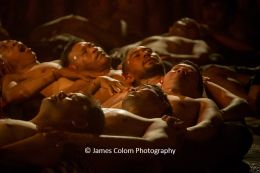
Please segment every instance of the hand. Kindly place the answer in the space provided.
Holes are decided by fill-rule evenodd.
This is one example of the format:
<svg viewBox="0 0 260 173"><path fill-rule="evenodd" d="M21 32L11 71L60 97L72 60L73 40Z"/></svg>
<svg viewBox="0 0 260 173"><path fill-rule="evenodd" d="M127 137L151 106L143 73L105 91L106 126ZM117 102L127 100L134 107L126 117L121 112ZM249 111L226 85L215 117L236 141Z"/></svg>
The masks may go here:
<svg viewBox="0 0 260 173"><path fill-rule="evenodd" d="M210 81L210 78L205 76L202 76L203 83L206 84L208 84L206 83Z"/></svg>
<svg viewBox="0 0 260 173"><path fill-rule="evenodd" d="M163 120L166 122L167 122L168 126L174 129L177 135L183 135L185 134L187 130L185 126L184 125L184 121L180 120L180 119L173 116L165 115L164 115L160 118Z"/></svg>
<svg viewBox="0 0 260 173"><path fill-rule="evenodd" d="M111 96L112 95L115 93L118 93L123 91L126 87L119 81L110 77L106 76L102 76L98 77L98 79L100 83L100 87L103 88L108 89L108 90Z"/></svg>

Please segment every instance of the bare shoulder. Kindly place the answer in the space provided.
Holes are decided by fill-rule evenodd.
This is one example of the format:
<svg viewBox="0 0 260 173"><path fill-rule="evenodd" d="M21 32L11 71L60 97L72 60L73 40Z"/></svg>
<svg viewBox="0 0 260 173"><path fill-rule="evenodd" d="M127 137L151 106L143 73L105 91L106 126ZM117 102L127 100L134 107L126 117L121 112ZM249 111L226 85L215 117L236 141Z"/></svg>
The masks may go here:
<svg viewBox="0 0 260 173"><path fill-rule="evenodd" d="M34 66L31 70L31 71L35 70L39 70L49 68L56 69L60 69L61 67L60 63L57 61L49 61L51 62L46 62L40 63Z"/></svg>
<svg viewBox="0 0 260 173"><path fill-rule="evenodd" d="M213 105L216 106L215 102L212 100L208 98L196 98L198 99L193 99L196 101L203 104L203 103L212 105L213 107Z"/></svg>
<svg viewBox="0 0 260 173"><path fill-rule="evenodd" d="M197 103L201 101L198 99L193 98L186 96L181 96L171 95L167 95L167 99L168 98L170 102L187 103Z"/></svg>
<svg viewBox="0 0 260 173"><path fill-rule="evenodd" d="M151 121L152 119L150 120L134 114L125 110L121 109L113 108L102 108L103 112L104 112L105 116L106 119L119 118L123 120L128 120L126 119L130 120L130 119L138 121Z"/></svg>

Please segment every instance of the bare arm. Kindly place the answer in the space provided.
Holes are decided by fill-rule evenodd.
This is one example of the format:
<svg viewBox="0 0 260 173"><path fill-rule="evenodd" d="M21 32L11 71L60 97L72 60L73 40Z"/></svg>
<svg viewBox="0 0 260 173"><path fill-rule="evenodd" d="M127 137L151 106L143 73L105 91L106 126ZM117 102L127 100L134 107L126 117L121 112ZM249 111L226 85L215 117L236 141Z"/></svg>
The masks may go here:
<svg viewBox="0 0 260 173"><path fill-rule="evenodd" d="M214 102L208 99L203 99L195 99L200 102L200 109L198 113L198 120L196 125L187 128L187 130L186 139L198 142L201 142L206 141L214 137L217 133L222 122L222 121L219 109L218 109L216 104L214 104Z"/></svg>
<svg viewBox="0 0 260 173"><path fill-rule="evenodd" d="M4 77L3 84L3 88L2 93L3 91L3 96L7 103L13 102L17 102L22 101L29 98L51 83L52 82L56 80L56 76L54 70L52 69L48 69L40 75L41 76L30 78L32 77L27 77L25 73L25 75L20 75L16 74L12 75L7 75Z"/></svg>
<svg viewBox="0 0 260 173"><path fill-rule="evenodd" d="M113 95L115 93L121 92L121 90L123 90L125 88L120 81L117 80L107 76L100 76L98 77L90 83L90 85L83 90L84 93L91 94L95 94L100 88L107 89L110 95Z"/></svg>
<svg viewBox="0 0 260 173"><path fill-rule="evenodd" d="M252 114L252 111L247 101L246 100L241 98L222 87L212 82L208 81L206 81L205 84L207 94L216 102L221 109L222 113L222 118L223 116L224 121L234 121L241 120L246 116Z"/></svg>

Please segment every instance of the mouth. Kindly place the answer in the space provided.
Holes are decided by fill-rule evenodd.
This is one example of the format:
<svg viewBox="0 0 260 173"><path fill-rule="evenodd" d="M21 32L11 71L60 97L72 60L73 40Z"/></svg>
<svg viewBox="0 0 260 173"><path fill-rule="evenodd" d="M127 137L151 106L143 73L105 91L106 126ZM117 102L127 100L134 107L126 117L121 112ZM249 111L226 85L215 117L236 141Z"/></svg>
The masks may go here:
<svg viewBox="0 0 260 173"><path fill-rule="evenodd" d="M147 58L144 62L144 64L153 64L157 63L157 59L151 57Z"/></svg>

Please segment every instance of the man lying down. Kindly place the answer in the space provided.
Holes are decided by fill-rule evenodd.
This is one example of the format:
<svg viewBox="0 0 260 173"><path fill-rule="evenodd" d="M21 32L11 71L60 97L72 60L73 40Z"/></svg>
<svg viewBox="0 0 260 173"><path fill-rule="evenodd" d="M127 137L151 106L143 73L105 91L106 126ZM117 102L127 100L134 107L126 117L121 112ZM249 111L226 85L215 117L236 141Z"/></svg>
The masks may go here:
<svg viewBox="0 0 260 173"><path fill-rule="evenodd" d="M39 112L31 121L25 121L9 119L4 119L0 120L0 146L1 164L10 166L31 165L39 167L53 166L64 159L64 153L72 148L65 146L73 146L84 152L86 146L101 148L124 148L128 149L135 148L169 148L178 149L181 145L183 139L199 134L203 129L214 132L204 140L209 140L215 136L221 123L217 107L211 106L208 110L209 116L205 116L198 117L195 127L185 127L179 119L167 115L162 118L154 118L150 119L144 118L124 110L118 109L111 109L109 108L102 110L95 100L89 97L79 93L66 94L61 91L59 94L46 98L42 102ZM137 157L130 155L136 159L144 157ZM68 161L70 158L66 158Z"/></svg>

